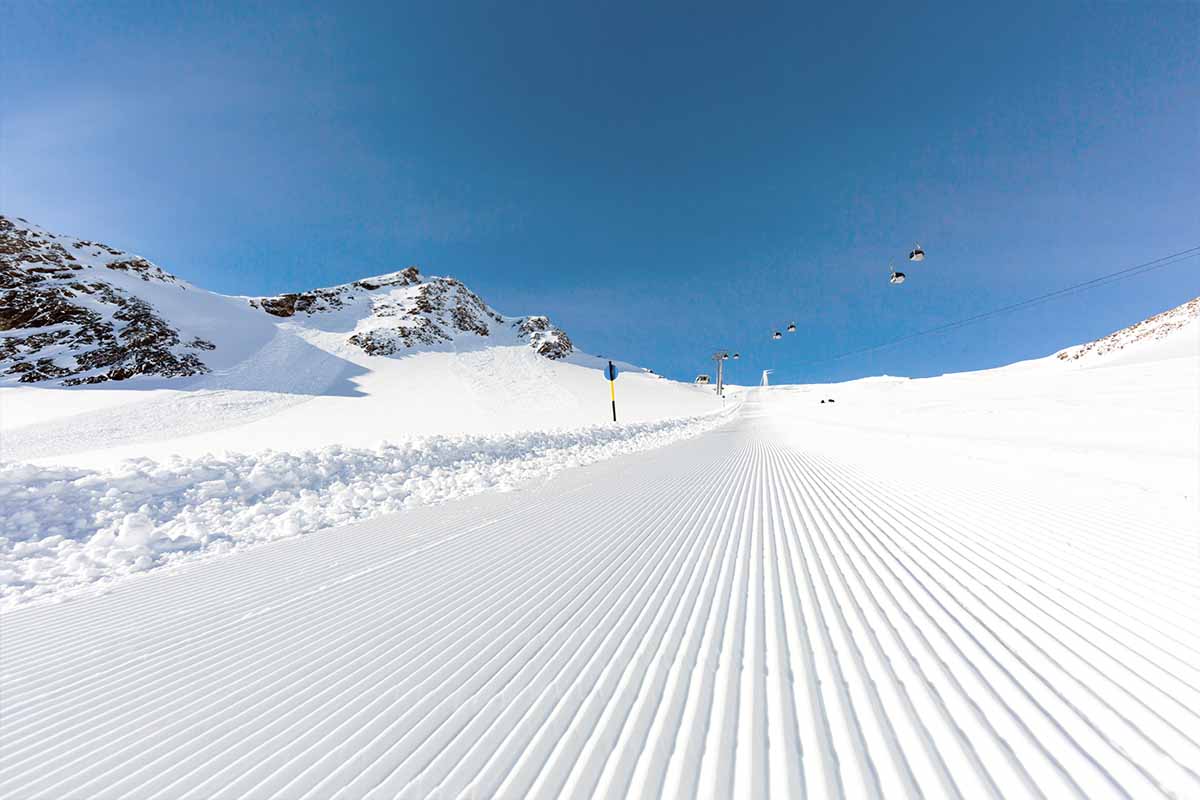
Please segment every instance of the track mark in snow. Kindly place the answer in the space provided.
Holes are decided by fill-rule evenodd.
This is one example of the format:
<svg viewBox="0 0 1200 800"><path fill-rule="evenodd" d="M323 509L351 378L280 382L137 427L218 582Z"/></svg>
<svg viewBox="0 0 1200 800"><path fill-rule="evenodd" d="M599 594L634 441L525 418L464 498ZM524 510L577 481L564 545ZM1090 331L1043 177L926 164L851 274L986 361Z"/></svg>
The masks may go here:
<svg viewBox="0 0 1200 800"><path fill-rule="evenodd" d="M544 488L420 509L272 545L119 586L110 595L6 614L0 661L0 795L17 797L278 798L505 797L1150 797L1200 794L1200 649L1187 580L1200 566L1186 530L1141 523L1128 508L1042 503L1004 485L913 487L854 464L780 445L770 434L771 410L751 405L750 412L717 433L562 475Z"/></svg>

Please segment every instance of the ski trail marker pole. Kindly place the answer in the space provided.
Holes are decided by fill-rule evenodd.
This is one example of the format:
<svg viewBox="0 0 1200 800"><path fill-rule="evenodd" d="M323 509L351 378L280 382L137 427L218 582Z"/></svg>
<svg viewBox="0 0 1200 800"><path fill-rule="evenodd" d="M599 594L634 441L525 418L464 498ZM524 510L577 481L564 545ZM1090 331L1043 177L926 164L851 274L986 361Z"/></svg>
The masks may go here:
<svg viewBox="0 0 1200 800"><path fill-rule="evenodd" d="M617 415L615 399L615 379L617 375L617 369L611 359L605 372L610 384L610 392L612 407L613 421L617 422Z"/></svg>

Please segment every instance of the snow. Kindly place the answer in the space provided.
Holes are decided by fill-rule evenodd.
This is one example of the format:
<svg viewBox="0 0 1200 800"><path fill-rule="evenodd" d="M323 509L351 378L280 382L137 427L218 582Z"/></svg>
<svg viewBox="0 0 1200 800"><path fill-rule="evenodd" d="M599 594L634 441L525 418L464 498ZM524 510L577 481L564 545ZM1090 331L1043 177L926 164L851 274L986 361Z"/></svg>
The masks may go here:
<svg viewBox="0 0 1200 800"><path fill-rule="evenodd" d="M0 432L3 460L99 467L138 457L199 457L211 453L342 446L367 447L400 436L464 433L489 434L578 427L605 422L610 414L608 387L601 372L606 361L577 351L557 361L539 355L513 326L514 318L491 324L488 336L459 333L448 342L420 347L391 356L370 355L348 342L348 336L395 322L393 317L376 315L381 306L411 303L412 286L338 294L342 306L319 313L280 319L250 307L248 298L226 298L199 290L185 292L172 284L163 285L188 301L164 316L185 319L188 331L211 311L212 327L203 333L217 344L212 373L192 378L164 379L146 376L94 386L65 388L47 383L10 385L0 390ZM622 421L646 422L718 411L722 405L712 391L664 379L622 361L617 401ZM536 346L556 336L553 329L531 338Z"/></svg>
<svg viewBox="0 0 1200 800"><path fill-rule="evenodd" d="M106 594L10 610L3 618L0 795L18 797L261 798L528 797L1194 797L1200 795L1200 634L1198 509L1155 483L1168 453L1137 445L1136 433L1174 424L1176 440L1196 439L1196 359L1159 359L1092 369L1052 361L963 376L752 390L726 424L665 446L618 456L515 488L330 528L115 583ZM197 497L289 485L290 458L245 461L238 484L215 474L196 486ZM1127 438L1116 459L1088 472L1045 456L1107 439L1100 422ZM1166 422L1149 422L1110 404L1133 379L1144 397L1168 390L1149 417L1184 402ZM111 531L135 564L154 510L129 509ZM1030 408L1055 416L1061 436L1042 445L1026 434ZM959 433L986 424L969 443L936 428L935 417ZM156 476L132 476L137 486L167 485ZM1112 490L1131 481L1144 498Z"/></svg>
<svg viewBox="0 0 1200 800"><path fill-rule="evenodd" d="M0 394L0 418L5 460L98 467L114 465L125 458L178 456L192 458L220 452L261 452L268 449L313 449L335 445L371 448L381 441L414 435L511 433L583 427L610 421L609 391L600 367L579 354L564 361L547 360L523 345L501 345L417 353L400 358L380 358L359 354L333 355L292 334L280 333L241 369L206 377L191 388L132 392L125 389L16 387ZM647 422L719 411L723 405L712 390L662 379L631 368L619 375L616 388L620 421Z"/></svg>
<svg viewBox="0 0 1200 800"><path fill-rule="evenodd" d="M506 489L547 478L562 469L655 447L699 434L723 422L723 414L649 422L508 435L415 437L397 444L383 443L370 450L338 446L289 452L271 451L159 461L143 457L103 469L0 465L0 607L45 598L60 600L74 590L110 583L121 576L233 550L493 489Z"/></svg>
<svg viewBox="0 0 1200 800"><path fill-rule="evenodd" d="M829 453L870 452L873 465L903 475L921 475L930 480L950 479L962 461L972 464L972 480L998 476L1034 481L1086 475L1091 484L1128 497L1131 502L1195 505L1200 491L1200 336L1191 336L1196 327L1168 346L1181 357L1160 358L1166 342L1148 342L1143 354L1126 351L1095 362L1063 362L1053 357L992 370L922 379L869 379L829 385L771 387L771 397L788 419L778 435L809 450Z"/></svg>
<svg viewBox="0 0 1200 800"><path fill-rule="evenodd" d="M1066 349L1055 354L1058 359L1096 366L1129 363L1143 363L1163 359L1195 357L1200 350L1200 298L1196 298L1175 308L1168 310L1090 343Z"/></svg>
<svg viewBox="0 0 1200 800"><path fill-rule="evenodd" d="M726 404L710 390L670 381L623 361L617 387L619 423L612 423L609 388L602 369L608 361L576 350L547 317L505 317L453 278L421 277L416 268L282 298L227 297L196 288L143 260L114 248L50 234L20 221L34 245L9 268L37 270L45 251L72 254L63 270L71 279L109 285L145 302L185 340L198 336L215 344L202 354L208 373L180 378L141 375L97 385L64 386L53 380L30 384L5 376L0 387L0 605L10 606L107 586L121 577L421 505L543 479L566 466L584 464L691 436L719 423ZM111 320L102 293L73 295L75 301ZM67 343L33 355L71 360ZM370 354L353 337L369 337L384 349Z"/></svg>
<svg viewBox="0 0 1200 800"><path fill-rule="evenodd" d="M377 311L409 289L342 289L346 302L324 316L277 318L213 300L209 332L236 353L210 374L180 381L143 378L96 387L7 386L0 390L0 591L4 642L0 652L0 797L276 798L511 797L1200 797L1200 550L1200 301L1089 344L1000 369L914 380L884 376L837 384L741 389L725 404L709 389L667 381L623 362L616 389L622 422L611 423L602 357L543 358L509 324L381 358L347 343L349 332L386 330Z"/></svg>
<svg viewBox="0 0 1200 800"><path fill-rule="evenodd" d="M22 220L13 220L21 230L36 234L44 247L60 246L75 259L72 263L82 271L74 274L74 279L91 283L106 283L122 292L148 302L158 315L176 325L182 342L198 338L218 343L217 349L204 352L203 362L217 372L240 365L275 334L275 326L269 316L259 313L250 313L245 298L227 296L207 291L169 273L147 261L144 270L108 268L110 264L142 260L138 256L103 245L53 233ZM106 322L113 322L113 307L94 295L80 292L74 295L72 301L98 314ZM140 377L122 387L127 391L175 383L161 379ZM40 351L39 356L70 358L70 352L62 345ZM0 387L19 387L11 375L0 374ZM34 332L34 330L5 330L6 336ZM38 266L35 262L23 266Z"/></svg>

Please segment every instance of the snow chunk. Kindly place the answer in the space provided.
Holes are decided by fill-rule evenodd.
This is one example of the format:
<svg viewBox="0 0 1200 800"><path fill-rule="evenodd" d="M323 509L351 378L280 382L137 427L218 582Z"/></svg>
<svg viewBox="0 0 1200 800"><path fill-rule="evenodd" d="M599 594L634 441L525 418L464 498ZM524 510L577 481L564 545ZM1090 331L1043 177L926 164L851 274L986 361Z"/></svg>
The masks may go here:
<svg viewBox="0 0 1200 800"><path fill-rule="evenodd" d="M657 447L700 434L726 421L727 413L650 422L493 436L430 436L383 444L369 450L334 446L298 452L269 452L168 460L136 459L102 470L0 464L0 609L58 597L80 589L175 562L229 551L493 489L507 489L532 480L544 480L563 468Z"/></svg>

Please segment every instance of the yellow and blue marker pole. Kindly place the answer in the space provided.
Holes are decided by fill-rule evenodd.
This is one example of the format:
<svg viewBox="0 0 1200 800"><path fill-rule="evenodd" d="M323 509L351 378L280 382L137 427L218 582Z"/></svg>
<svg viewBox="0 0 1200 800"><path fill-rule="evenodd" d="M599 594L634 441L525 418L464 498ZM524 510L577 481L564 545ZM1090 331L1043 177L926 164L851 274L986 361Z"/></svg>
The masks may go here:
<svg viewBox="0 0 1200 800"><path fill-rule="evenodd" d="M610 383L610 393L612 406L613 420L615 423L617 420L617 415L615 399L615 379L617 371L611 359L608 363L607 376Z"/></svg>

